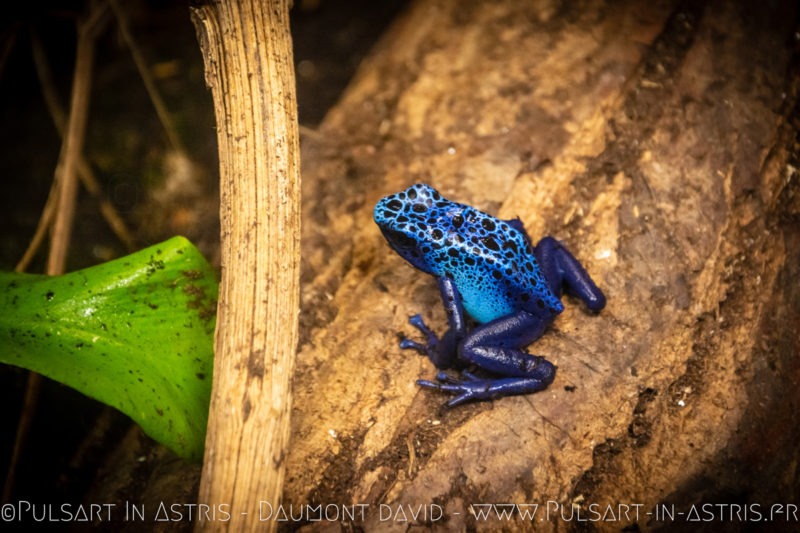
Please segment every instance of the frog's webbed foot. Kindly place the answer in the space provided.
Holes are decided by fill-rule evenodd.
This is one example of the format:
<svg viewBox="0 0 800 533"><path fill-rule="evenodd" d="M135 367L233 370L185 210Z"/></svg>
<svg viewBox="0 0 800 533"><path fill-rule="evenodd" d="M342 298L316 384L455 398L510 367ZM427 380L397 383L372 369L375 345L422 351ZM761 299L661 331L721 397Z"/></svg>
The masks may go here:
<svg viewBox="0 0 800 533"><path fill-rule="evenodd" d="M440 338L426 325L419 313L409 318L409 323L423 333L427 338L427 343L422 343L406 338L401 339L400 345L401 349L413 349L423 355L427 355L436 367L441 369L448 368L457 360L457 348L460 341L466 334L466 327L461 299L453 281L448 278L438 278L438 284L448 317L448 328L444 335Z"/></svg>
<svg viewBox="0 0 800 533"><path fill-rule="evenodd" d="M454 331L450 329L440 338L427 326L420 315L416 314L409 318L409 323L423 333L427 338L427 342L423 343L404 337L400 342L401 349L412 349L423 355L427 356L437 368L447 368L451 366L456 357L457 337Z"/></svg>
<svg viewBox="0 0 800 533"><path fill-rule="evenodd" d="M424 387L457 395L446 403L447 407L453 407L472 400L487 400L512 395L533 393L547 388L555 376L555 367L543 358L539 358L540 376L516 377L482 378L468 372L462 372L462 379L455 378L444 372L439 372L436 377L436 381L418 380L417 384Z"/></svg>
<svg viewBox="0 0 800 533"><path fill-rule="evenodd" d="M401 349L413 349L424 355L429 355L430 351L434 351L437 349L439 342L438 336L426 325L420 314L415 314L409 318L409 324L415 327L423 333L427 338L427 344L425 344L403 337L400 342Z"/></svg>

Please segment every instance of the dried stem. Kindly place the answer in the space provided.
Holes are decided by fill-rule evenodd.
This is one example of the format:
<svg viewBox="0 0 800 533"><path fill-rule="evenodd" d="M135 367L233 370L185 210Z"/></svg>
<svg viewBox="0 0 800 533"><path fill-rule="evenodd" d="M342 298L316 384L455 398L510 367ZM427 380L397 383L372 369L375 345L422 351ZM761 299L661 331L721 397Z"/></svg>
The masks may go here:
<svg viewBox="0 0 800 533"><path fill-rule="evenodd" d="M75 71L73 82L69 119L59 161L55 173L55 179L59 186L57 209L51 236L51 246L46 269L48 274L56 275L64 272L67 252L72 230L77 192L77 167L83 147L85 136L94 50L94 38L92 30L82 23L79 27Z"/></svg>
<svg viewBox="0 0 800 533"><path fill-rule="evenodd" d="M186 151L165 103L160 93L150 70L130 29L127 16L117 0L108 0L111 6L118 23L121 34L130 51L135 64L161 123L171 145L174 150L185 156Z"/></svg>
<svg viewBox="0 0 800 533"><path fill-rule="evenodd" d="M0 77L2 77L9 56L17 40L19 27L19 23L16 23L6 30L5 34L0 37Z"/></svg>
<svg viewBox="0 0 800 533"><path fill-rule="evenodd" d="M77 166L83 146L88 115L91 76L94 57L94 33L101 17L103 9L94 9L87 20L79 23L75 70L74 71L70 112L59 161L55 171L53 188L42 218L44 222L51 217L50 213L54 212L54 220L51 236L51 245L46 268L47 274L56 275L64 272L74 216L77 191ZM3 488L3 501L8 501L14 485L18 460L30 429L36 408L41 379L38 374L30 373L28 379L24 401L8 471ZM55 212L49 207L55 205ZM40 224L41 228L49 224Z"/></svg>
<svg viewBox="0 0 800 533"><path fill-rule="evenodd" d="M202 503L231 505L233 518L229 523L199 521L197 527L235 531L275 527L276 521L259 522L260 501L276 507L281 497L288 446L291 405L290 381L293 372L298 328L300 187L298 133L292 53L287 0L252 2L223 0L194 7L192 14L205 60L207 80L214 98L220 156L222 275L217 320L214 378L204 465L199 497Z"/></svg>
<svg viewBox="0 0 800 533"><path fill-rule="evenodd" d="M78 175L84 188L98 201L101 213L111 229L125 246L128 251L133 251L135 247L135 239L123 219L103 193L100 185L91 167L84 157L79 153L77 164ZM32 29L31 34L31 43L34 62L46 104L59 135L63 138L65 132L67 119L66 114L59 100L56 89L51 76L51 70L38 35ZM38 248L42 236L49 223L50 218L44 216L51 213L46 207L42 219L23 259L20 263L26 265L32 258Z"/></svg>

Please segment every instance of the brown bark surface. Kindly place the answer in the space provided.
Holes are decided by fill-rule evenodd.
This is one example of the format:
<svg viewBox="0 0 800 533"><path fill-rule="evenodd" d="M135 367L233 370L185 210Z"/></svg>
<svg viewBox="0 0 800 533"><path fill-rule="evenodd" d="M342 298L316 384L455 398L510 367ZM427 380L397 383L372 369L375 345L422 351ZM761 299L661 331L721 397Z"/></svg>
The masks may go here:
<svg viewBox="0 0 800 533"><path fill-rule="evenodd" d="M482 503L540 504L534 524L546 530L586 526L613 531L634 523L643 528L670 524L653 514L661 503L686 512L692 503L767 504L797 500L798 377L798 189L796 167L797 74L794 6L790 1L769 6L732 2L462 2L441 0L416 2L385 37L317 134L304 138L303 259L301 336L294 390L291 452L287 460L285 504L367 504L364 529L404 529L437 517L409 515L421 505L440 505L445 515L431 524L442 529L517 527L526 521L477 520L472 513ZM446 196L505 218L521 217L534 241L548 233L564 241L607 294L608 307L596 317L567 297L565 312L530 350L558 364L557 380L544 392L442 410L446 396L418 388L414 381L436 373L428 359L398 349L398 332L415 335L406 318L419 311L441 333L446 320L433 279L411 268L389 249L370 217L376 199L420 181L431 183ZM590 518L591 505L612 506L617 520L578 524L576 508ZM404 507L409 522L382 521L379 504ZM629 515L618 515L619 504L632 506Z"/></svg>

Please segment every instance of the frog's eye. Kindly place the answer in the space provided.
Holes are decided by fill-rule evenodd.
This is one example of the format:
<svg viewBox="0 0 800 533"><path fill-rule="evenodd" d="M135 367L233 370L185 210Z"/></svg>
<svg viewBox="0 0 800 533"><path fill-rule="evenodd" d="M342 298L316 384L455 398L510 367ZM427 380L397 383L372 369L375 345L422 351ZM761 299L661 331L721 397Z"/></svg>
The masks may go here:
<svg viewBox="0 0 800 533"><path fill-rule="evenodd" d="M399 247L404 248L414 248L416 244L415 240L402 232L390 229L384 229L383 232L387 240L391 243Z"/></svg>

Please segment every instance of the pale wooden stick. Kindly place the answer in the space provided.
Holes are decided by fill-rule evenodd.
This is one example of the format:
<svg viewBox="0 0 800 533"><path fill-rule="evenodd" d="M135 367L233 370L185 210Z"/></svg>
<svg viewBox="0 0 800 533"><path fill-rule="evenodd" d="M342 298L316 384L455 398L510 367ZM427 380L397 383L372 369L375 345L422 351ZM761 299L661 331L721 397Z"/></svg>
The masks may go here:
<svg viewBox="0 0 800 533"><path fill-rule="evenodd" d="M287 0L252 2L221 0L194 7L192 13L206 64L206 80L212 91L217 120L221 181L221 248L222 270L216 331L214 379L204 465L199 497L201 503L230 505L231 521L198 521L197 528L208 530L274 530L276 521L259 522L259 511L280 502L288 444L291 403L290 387L297 341L299 302L300 173L294 75Z"/></svg>

